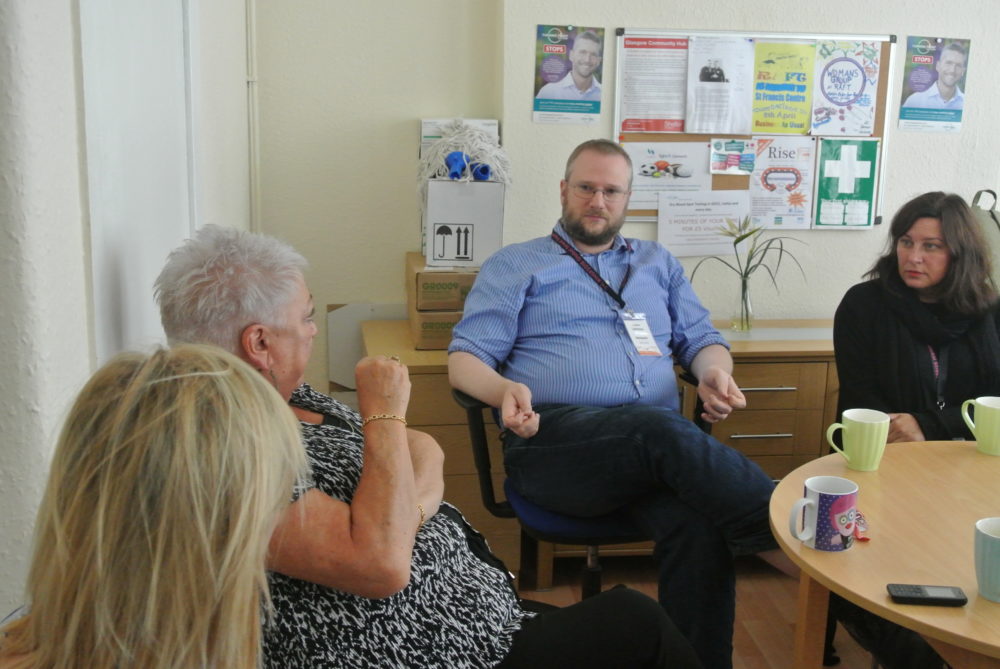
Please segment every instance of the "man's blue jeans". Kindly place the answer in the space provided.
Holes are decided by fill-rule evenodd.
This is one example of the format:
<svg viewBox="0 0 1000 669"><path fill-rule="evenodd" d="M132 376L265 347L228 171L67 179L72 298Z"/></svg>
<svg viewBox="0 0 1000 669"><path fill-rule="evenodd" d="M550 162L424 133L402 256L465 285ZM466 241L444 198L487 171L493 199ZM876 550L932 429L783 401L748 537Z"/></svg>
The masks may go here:
<svg viewBox="0 0 1000 669"><path fill-rule="evenodd" d="M600 515L625 507L639 526L648 531L656 543L655 554L659 564L659 600L682 633L686 634L707 669L731 667L735 593L733 556L751 554L778 547L769 528L768 506L774 483L756 464L698 429L692 422L670 409L637 405L609 408L545 405L533 407L540 415L539 433L527 441L508 431L504 435L505 468L513 484L528 499L555 512L584 517Z"/></svg>

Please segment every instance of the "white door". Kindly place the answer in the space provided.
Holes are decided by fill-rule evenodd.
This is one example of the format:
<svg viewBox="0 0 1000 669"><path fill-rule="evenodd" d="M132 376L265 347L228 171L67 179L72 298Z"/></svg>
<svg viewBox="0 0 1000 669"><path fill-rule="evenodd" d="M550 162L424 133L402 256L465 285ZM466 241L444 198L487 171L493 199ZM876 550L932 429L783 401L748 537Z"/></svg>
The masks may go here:
<svg viewBox="0 0 1000 669"><path fill-rule="evenodd" d="M80 7L87 174L89 202L96 350L99 364L120 350L144 348L164 339L151 287L169 251L191 234L195 224L193 208L188 4L174 0L81 0Z"/></svg>

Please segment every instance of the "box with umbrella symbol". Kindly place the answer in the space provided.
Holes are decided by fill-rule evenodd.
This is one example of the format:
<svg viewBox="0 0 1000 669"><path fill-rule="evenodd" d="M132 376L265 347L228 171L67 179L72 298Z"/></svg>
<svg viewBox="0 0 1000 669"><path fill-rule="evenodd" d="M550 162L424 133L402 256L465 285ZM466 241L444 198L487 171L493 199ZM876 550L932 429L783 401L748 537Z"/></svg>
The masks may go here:
<svg viewBox="0 0 1000 669"><path fill-rule="evenodd" d="M429 266L476 267L501 247L505 185L498 182L468 182L445 180L429 180L428 185L425 223L426 247L426 261Z"/></svg>

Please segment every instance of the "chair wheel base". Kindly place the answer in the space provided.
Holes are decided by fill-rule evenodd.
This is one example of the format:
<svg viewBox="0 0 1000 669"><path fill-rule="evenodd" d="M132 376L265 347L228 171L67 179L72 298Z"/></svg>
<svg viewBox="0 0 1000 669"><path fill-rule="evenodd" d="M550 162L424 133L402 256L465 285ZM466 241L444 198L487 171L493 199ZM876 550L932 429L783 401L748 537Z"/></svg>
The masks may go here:
<svg viewBox="0 0 1000 669"><path fill-rule="evenodd" d="M585 599L600 593L601 589L601 576L602 568L599 565L595 566L587 566L583 568L582 583L582 598Z"/></svg>

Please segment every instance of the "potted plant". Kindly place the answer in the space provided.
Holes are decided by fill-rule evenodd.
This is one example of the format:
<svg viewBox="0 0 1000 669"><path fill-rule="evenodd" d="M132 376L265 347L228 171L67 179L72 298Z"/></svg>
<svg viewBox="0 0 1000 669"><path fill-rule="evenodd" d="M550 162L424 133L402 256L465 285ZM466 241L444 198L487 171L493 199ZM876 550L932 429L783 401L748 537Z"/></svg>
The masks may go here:
<svg viewBox="0 0 1000 669"><path fill-rule="evenodd" d="M762 238L764 230L763 226L751 227L751 218L747 216L739 222L726 218L726 225L720 227L719 234L732 238L735 259L733 262L717 256L709 256L699 261L692 270L691 277L692 283L696 273L703 263L712 260L721 263L738 275L740 282L740 291L738 307L732 321L732 328L737 331L750 331L753 325L753 313L749 291L749 280L753 273L762 268L766 271L776 289L779 290L776 278L782 262L786 256L796 265L804 279L805 275L800 264L791 252L785 248L785 243L791 241L801 241L783 236Z"/></svg>

